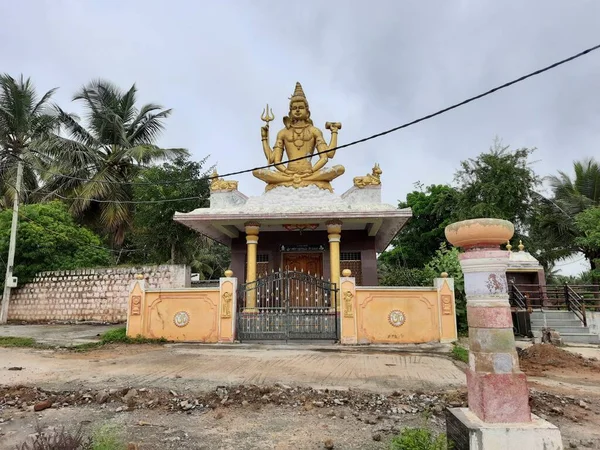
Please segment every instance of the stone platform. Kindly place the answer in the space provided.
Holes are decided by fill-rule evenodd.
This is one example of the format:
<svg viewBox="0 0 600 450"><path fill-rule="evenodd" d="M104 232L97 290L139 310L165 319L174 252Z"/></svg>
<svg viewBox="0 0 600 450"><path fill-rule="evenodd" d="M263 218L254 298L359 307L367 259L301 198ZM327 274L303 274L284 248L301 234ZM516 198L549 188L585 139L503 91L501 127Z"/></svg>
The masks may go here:
<svg viewBox="0 0 600 450"><path fill-rule="evenodd" d="M452 450L504 450L508 449L539 450L562 450L563 446L560 432L557 427L533 414L531 422L521 423L485 423L467 408L454 408L447 410L446 418L447 434L448 439L453 442Z"/></svg>

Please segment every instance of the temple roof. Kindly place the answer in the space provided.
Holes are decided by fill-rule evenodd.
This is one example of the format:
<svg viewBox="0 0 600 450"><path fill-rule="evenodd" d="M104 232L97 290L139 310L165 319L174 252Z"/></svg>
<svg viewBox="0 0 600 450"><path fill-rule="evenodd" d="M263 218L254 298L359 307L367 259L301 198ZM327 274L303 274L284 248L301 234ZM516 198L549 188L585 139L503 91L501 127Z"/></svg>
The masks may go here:
<svg viewBox="0 0 600 450"><path fill-rule="evenodd" d="M412 215L410 208L402 209L381 202L381 186L371 186L360 188L354 187L340 196L316 186L310 186L299 188L281 186L266 192L260 196L248 197L236 190L218 191L211 192L211 204L209 208L200 208L187 213L176 213L173 219L227 246L244 231L244 223L248 221L257 221L261 223L261 232L284 231L284 224L313 224L315 230L326 229L325 221L336 219L343 220L343 230L366 230L370 236L375 237L376 252L383 251Z"/></svg>
<svg viewBox="0 0 600 450"><path fill-rule="evenodd" d="M509 257L508 271L535 271L542 270L543 268L537 259L532 255L529 252L525 251L522 248L518 251L511 251ZM522 247L522 244L519 246Z"/></svg>

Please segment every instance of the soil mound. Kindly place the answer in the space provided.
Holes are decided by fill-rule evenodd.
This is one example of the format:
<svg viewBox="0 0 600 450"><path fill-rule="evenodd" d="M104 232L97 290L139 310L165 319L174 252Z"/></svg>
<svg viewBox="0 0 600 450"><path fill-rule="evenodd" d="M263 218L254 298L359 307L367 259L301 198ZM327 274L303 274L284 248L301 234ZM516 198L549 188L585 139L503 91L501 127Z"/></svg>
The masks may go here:
<svg viewBox="0 0 600 450"><path fill-rule="evenodd" d="M520 361L521 369L527 372L542 372L558 368L561 369L568 369L574 371L596 372L600 371L600 362L594 359L585 358L582 356L565 350L550 344L536 344L520 352Z"/></svg>

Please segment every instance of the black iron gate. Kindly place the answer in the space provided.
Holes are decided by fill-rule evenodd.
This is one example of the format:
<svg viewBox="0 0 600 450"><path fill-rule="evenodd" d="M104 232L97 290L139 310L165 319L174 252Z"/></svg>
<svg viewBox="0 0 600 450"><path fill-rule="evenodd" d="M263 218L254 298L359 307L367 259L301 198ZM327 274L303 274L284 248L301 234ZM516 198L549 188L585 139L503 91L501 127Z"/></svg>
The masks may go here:
<svg viewBox="0 0 600 450"><path fill-rule="evenodd" d="M237 337L239 341L252 340L338 340L338 318L336 310L337 289L335 284L305 273L286 270L272 273L253 282L244 284L238 288L237 315Z"/></svg>

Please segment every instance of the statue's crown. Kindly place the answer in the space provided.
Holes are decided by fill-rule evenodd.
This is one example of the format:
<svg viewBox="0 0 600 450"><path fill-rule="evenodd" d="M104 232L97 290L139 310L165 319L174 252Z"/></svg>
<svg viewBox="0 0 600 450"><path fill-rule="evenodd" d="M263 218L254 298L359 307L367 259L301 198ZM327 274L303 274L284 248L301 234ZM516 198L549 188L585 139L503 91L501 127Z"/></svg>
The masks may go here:
<svg viewBox="0 0 600 450"><path fill-rule="evenodd" d="M296 83L293 95L290 99L290 104L294 101L301 100L308 104L305 94L301 85L298 81Z"/></svg>

